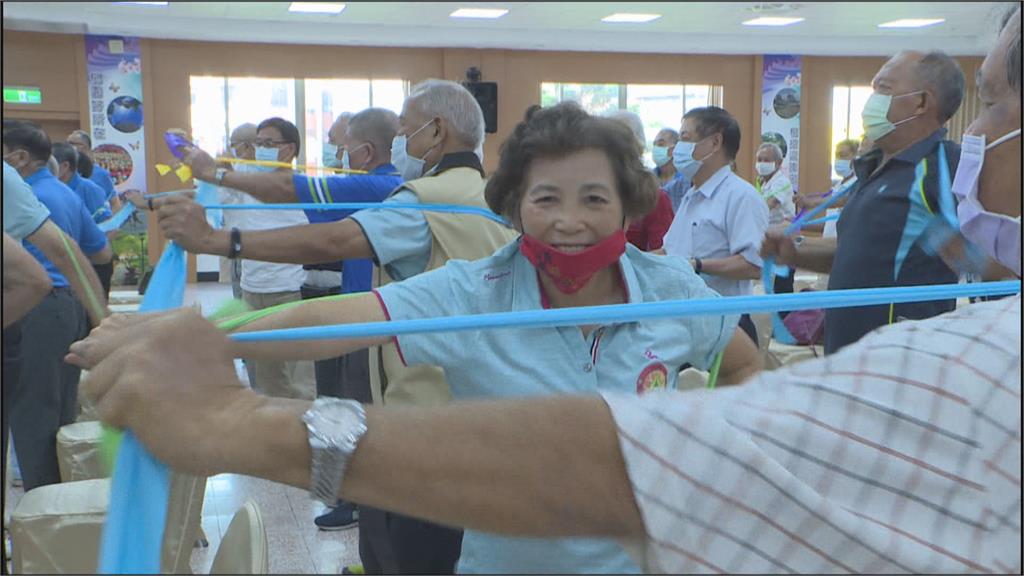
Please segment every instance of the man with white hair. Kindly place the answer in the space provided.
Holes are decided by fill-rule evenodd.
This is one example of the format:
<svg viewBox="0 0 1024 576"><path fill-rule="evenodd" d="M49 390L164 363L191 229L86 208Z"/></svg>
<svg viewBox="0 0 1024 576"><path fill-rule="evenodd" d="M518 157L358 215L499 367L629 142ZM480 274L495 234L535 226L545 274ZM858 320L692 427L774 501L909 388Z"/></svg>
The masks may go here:
<svg viewBox="0 0 1024 576"><path fill-rule="evenodd" d="M154 200L162 232L189 251L280 262L314 263L355 258L371 258L375 260L374 285L402 280L442 266L450 259L474 260L489 255L515 238L516 232L483 216L404 209L363 210L339 221L240 234L209 228L200 205L185 196L171 196ZM405 180L383 203L454 204L488 209L484 197L484 170L475 151L484 139L484 118L478 103L465 88L454 82L431 79L414 86L404 104L398 130L391 147L391 162ZM360 555L367 573L453 573L461 551L462 531L379 510L360 507ZM406 368L394 343L370 350L370 375L374 404L438 406L452 399L442 371L435 367ZM193 162L200 154L193 152L186 159Z"/></svg>
<svg viewBox="0 0 1024 576"><path fill-rule="evenodd" d="M781 169L784 157L782 150L778 145L772 142L762 142L757 150L755 167L757 174L755 184L759 193L769 207L769 228L777 228L786 226L792 221L795 215L794 192L792 183ZM794 273L783 276L775 276L773 289L775 293L792 293L794 286ZM780 316L785 317L787 313L783 311Z"/></svg>

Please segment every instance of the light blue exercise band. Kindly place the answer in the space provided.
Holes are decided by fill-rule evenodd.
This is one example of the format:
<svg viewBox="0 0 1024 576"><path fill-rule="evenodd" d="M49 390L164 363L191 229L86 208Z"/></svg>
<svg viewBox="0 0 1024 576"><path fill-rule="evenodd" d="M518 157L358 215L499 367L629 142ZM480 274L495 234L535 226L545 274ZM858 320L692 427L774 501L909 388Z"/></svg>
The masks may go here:
<svg viewBox="0 0 1024 576"><path fill-rule="evenodd" d="M541 328L630 322L705 315L718 315L823 308L840 308L895 303L943 300L961 297L1001 295L1020 293L1021 281L1002 281L985 283L858 289L765 296L723 297L544 310L538 310L342 325L306 327L231 334L231 338L239 342L293 341L390 336L418 333L448 332L500 328Z"/></svg>
<svg viewBox="0 0 1024 576"><path fill-rule="evenodd" d="M125 431L118 452L110 489L110 497L106 521L101 536L98 571L105 574L160 574L161 554L169 501L170 483L170 470L147 451L129 429ZM139 309L141 313L179 308L183 303L186 277L186 262L184 249L175 242L170 242L159 260ZM216 189L201 187L196 200L201 203L209 203L216 198Z"/></svg>

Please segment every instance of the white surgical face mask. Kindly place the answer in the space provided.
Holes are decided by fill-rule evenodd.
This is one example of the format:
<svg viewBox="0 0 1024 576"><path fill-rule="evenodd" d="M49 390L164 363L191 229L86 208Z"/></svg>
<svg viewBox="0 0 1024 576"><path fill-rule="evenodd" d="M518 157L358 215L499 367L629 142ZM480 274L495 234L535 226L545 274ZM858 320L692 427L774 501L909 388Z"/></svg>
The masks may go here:
<svg viewBox="0 0 1024 576"><path fill-rule="evenodd" d="M978 184L983 167L985 152L1022 134L1019 128L985 146L985 136L963 135L960 160L951 189L958 198L957 214L962 234L970 241L974 243L1000 264L1014 271L1016 275L1021 276L1021 222L1020 215L1014 218L986 210L978 198Z"/></svg>
<svg viewBox="0 0 1024 576"><path fill-rule="evenodd" d="M760 176L764 177L768 176L772 174L776 171L776 164L773 162L757 162L755 166L756 171Z"/></svg>
<svg viewBox="0 0 1024 576"><path fill-rule="evenodd" d="M423 176L425 165L425 154L423 159L410 156L407 150L407 140L413 137L432 123L434 120L430 120L414 132L408 138L404 135L397 135L393 140L391 153L392 157L392 162L402 176L403 180L408 181L417 179ZM430 149L426 152L429 153Z"/></svg>

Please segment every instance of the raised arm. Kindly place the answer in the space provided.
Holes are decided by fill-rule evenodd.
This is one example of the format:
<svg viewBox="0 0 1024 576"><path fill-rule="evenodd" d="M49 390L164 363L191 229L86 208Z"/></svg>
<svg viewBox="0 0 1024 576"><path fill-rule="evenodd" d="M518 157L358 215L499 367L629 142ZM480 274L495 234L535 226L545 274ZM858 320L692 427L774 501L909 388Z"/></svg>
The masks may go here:
<svg viewBox="0 0 1024 576"><path fill-rule="evenodd" d="M241 256L247 259L283 263L310 264L360 258L371 258L375 256L362 228L354 220L347 219L336 222L304 225L270 230L246 231L241 232ZM163 234L182 245L189 252L229 256L231 246L230 231L213 229L206 220L203 208L186 195L155 198L153 202Z"/></svg>
<svg viewBox="0 0 1024 576"><path fill-rule="evenodd" d="M249 332L324 325L377 322L385 322L387 318L376 295L371 292L362 295L336 300L320 301L316 300L306 301L254 321L239 328L235 332ZM264 343L253 343L231 342L232 356L265 360L316 360L327 359L365 348L385 344L389 337L376 337L357 339L300 341L292 342L279 341Z"/></svg>
<svg viewBox="0 0 1024 576"><path fill-rule="evenodd" d="M350 462L340 494L345 498L446 524L516 535L551 536L581 535L642 536L643 527L626 472L613 419L603 399L591 396L462 403L436 408L367 408L367 432ZM264 397L242 387L234 373L225 337L192 311L181 311L154 321L152 329L137 326L129 343L107 341L96 335L91 360L98 364L82 385L83 394L94 401L100 417L110 425L131 428L153 455L176 470L205 475L228 472L252 475L303 488L309 488L311 455L302 415L310 406L308 402ZM188 423L178 416L189 413Z"/></svg>
<svg viewBox="0 0 1024 576"><path fill-rule="evenodd" d="M286 171L262 172L241 172L230 170L226 171L222 180L218 182L216 178L216 161L207 153L199 149L193 149L183 158L183 162L191 167L194 178L244 192L265 203L292 203L297 201L293 181L293 173Z"/></svg>

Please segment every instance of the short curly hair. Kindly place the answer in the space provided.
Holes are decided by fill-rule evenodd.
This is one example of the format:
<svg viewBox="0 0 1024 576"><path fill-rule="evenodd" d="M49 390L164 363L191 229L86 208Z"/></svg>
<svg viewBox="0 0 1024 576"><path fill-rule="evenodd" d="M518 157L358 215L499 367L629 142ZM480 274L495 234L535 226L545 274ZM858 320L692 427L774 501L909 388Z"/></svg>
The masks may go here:
<svg viewBox="0 0 1024 576"><path fill-rule="evenodd" d="M640 145L628 127L615 120L590 115L574 102L569 101L535 111L527 120L518 124L511 135L501 146L499 165L486 185L485 196L488 206L494 211L514 221L518 219L520 203L525 192L525 178L532 162L539 158L563 158L583 150L596 149L605 153L615 174L617 190L623 205L625 217L634 220L646 216L656 205L659 191L656 176L642 164Z"/></svg>

